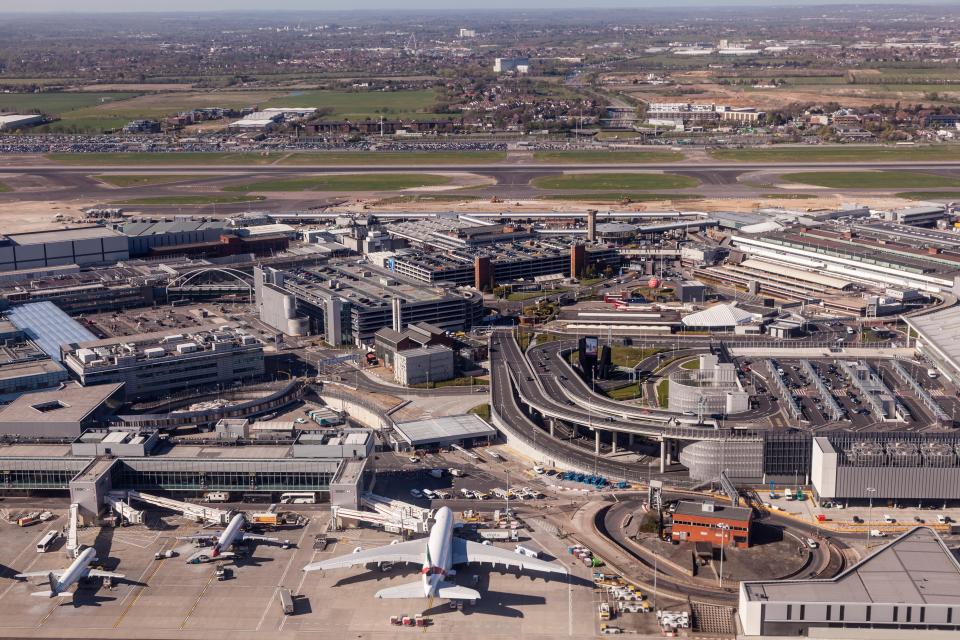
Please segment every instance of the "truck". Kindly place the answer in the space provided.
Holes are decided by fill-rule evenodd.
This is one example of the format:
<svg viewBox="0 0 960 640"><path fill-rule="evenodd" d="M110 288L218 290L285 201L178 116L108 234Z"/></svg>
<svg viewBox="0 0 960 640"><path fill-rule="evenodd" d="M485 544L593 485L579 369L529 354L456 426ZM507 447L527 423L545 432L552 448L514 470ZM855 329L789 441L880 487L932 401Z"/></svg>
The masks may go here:
<svg viewBox="0 0 960 640"><path fill-rule="evenodd" d="M282 612L286 615L292 615L294 612L294 602L290 590L282 587L278 591L278 598Z"/></svg>
<svg viewBox="0 0 960 640"><path fill-rule="evenodd" d="M529 557L534 558L539 558L539 552L533 549L518 544L515 548L515 553Z"/></svg>
<svg viewBox="0 0 960 640"><path fill-rule="evenodd" d="M478 531L478 535L485 540L498 541L519 541L519 534L517 529L482 529Z"/></svg>
<svg viewBox="0 0 960 640"><path fill-rule="evenodd" d="M216 491L212 492L206 492L204 495L204 501L212 503L225 503L230 501L231 497L230 492L220 491Z"/></svg>
<svg viewBox="0 0 960 640"><path fill-rule="evenodd" d="M611 619L611 609L609 604L605 602L599 603L599 619L602 621L607 621Z"/></svg>

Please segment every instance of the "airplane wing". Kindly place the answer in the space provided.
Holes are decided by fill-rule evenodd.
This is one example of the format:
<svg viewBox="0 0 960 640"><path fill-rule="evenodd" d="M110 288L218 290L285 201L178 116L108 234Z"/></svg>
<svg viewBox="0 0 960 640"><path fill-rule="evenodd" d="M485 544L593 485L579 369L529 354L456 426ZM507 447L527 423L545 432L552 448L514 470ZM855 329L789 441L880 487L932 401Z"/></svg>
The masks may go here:
<svg viewBox="0 0 960 640"><path fill-rule="evenodd" d="M280 540L277 538L269 537L253 534L243 533L241 537L242 541L253 541L264 542L279 543Z"/></svg>
<svg viewBox="0 0 960 640"><path fill-rule="evenodd" d="M208 540L220 538L221 532L217 531L206 534L200 534L185 536L179 536L175 539L182 540Z"/></svg>
<svg viewBox="0 0 960 640"><path fill-rule="evenodd" d="M39 571L35 572L28 572L16 574L15 577L20 579L35 578L43 578L47 579L50 575L54 576L56 580L59 580L64 573L61 571Z"/></svg>
<svg viewBox="0 0 960 640"><path fill-rule="evenodd" d="M393 562L422 563L425 559L426 540L414 540L365 550L326 560L309 564L304 567L303 571L311 571L344 568L375 562Z"/></svg>
<svg viewBox="0 0 960 640"><path fill-rule="evenodd" d="M93 578L101 578L124 579L126 575L117 573L106 571L94 569L90 569L87 574L88 577Z"/></svg>
<svg viewBox="0 0 960 640"><path fill-rule="evenodd" d="M521 570L529 570L553 573L568 573L565 568L557 563L543 561L490 545L485 545L455 537L453 537L453 565L476 562L481 563L502 564L509 567L515 567Z"/></svg>

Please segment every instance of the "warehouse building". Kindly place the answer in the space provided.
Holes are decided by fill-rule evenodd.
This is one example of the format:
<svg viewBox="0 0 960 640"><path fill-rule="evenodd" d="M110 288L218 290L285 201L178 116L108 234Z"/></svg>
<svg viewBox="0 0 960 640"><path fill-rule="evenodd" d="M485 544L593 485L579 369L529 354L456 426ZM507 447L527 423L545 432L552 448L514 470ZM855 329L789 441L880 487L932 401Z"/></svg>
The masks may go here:
<svg viewBox="0 0 960 640"><path fill-rule="evenodd" d="M253 336L242 332L230 325L211 325L199 328L188 334L174 334L159 332L80 342L62 346L63 362L70 372L85 386L123 382L125 398L129 401L160 397L183 391L191 391L258 379L264 374L263 344Z"/></svg>
<svg viewBox="0 0 960 640"><path fill-rule="evenodd" d="M114 229L127 236L130 256L146 256L155 248L203 243L216 242L228 228L227 224L220 220L176 220L159 222L149 221L144 222L136 221L114 225Z"/></svg>
<svg viewBox="0 0 960 640"><path fill-rule="evenodd" d="M476 414L463 414L408 422L398 423L394 426L396 446L403 449L432 449L454 445L465 447L487 444L497 436L496 430Z"/></svg>
<svg viewBox="0 0 960 640"><path fill-rule="evenodd" d="M60 230L13 234L0 236L0 272L63 265L87 265L112 263L129 258L128 240L123 234L102 226L92 226Z"/></svg>
<svg viewBox="0 0 960 640"><path fill-rule="evenodd" d="M740 582L738 616L742 637L784 638L807 637L836 638L955 638L960 632L960 567L955 556L935 531L927 527L916 527L833 578L810 580L785 580Z"/></svg>
<svg viewBox="0 0 960 640"><path fill-rule="evenodd" d="M44 116L37 114L0 114L0 132L5 131L12 131L21 128L43 123L44 121Z"/></svg>

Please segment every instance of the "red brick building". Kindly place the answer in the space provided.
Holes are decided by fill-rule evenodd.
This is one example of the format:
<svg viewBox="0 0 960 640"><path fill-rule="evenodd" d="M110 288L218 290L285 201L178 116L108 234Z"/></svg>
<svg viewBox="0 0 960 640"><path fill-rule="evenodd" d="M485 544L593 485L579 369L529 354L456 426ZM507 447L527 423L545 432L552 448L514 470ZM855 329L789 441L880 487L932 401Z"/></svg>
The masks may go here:
<svg viewBox="0 0 960 640"><path fill-rule="evenodd" d="M752 509L745 507L735 507L707 502L703 503L680 501L672 515L671 537L673 541L700 542L709 542L715 547L726 545L747 548L750 544L750 529L752 518Z"/></svg>

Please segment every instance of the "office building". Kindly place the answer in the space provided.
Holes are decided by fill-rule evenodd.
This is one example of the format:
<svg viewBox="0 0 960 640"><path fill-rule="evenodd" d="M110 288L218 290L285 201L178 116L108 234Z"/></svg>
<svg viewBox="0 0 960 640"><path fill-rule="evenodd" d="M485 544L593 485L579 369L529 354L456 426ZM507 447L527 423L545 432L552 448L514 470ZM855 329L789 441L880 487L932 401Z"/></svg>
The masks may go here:
<svg viewBox="0 0 960 640"><path fill-rule="evenodd" d="M515 73L519 75L523 75L530 72L530 59L525 57L505 58L501 58L497 57L492 68L495 73Z"/></svg>
<svg viewBox="0 0 960 640"><path fill-rule="evenodd" d="M230 325L209 325L185 334L172 334L167 331L81 342L62 346L63 364L85 386L122 382L127 401L155 398L187 391L206 389L259 379L264 373L263 345L258 339Z"/></svg>
<svg viewBox="0 0 960 640"><path fill-rule="evenodd" d="M750 544L750 530L752 519L752 509L748 507L730 506L708 501L700 503L689 501L679 501L671 517L671 539L675 541L696 543L705 542L715 547L734 546L738 548L747 548Z"/></svg>
<svg viewBox="0 0 960 640"><path fill-rule="evenodd" d="M422 384L427 384L449 380L455 376L454 351L448 347L443 345L430 346L396 352L394 356L394 378L397 383L407 386Z"/></svg>
<svg viewBox="0 0 960 640"><path fill-rule="evenodd" d="M960 567L955 556L934 530L917 526L832 579L755 581L740 582L738 615L743 637L784 638L809 637L834 638L948 638L960 635Z"/></svg>

